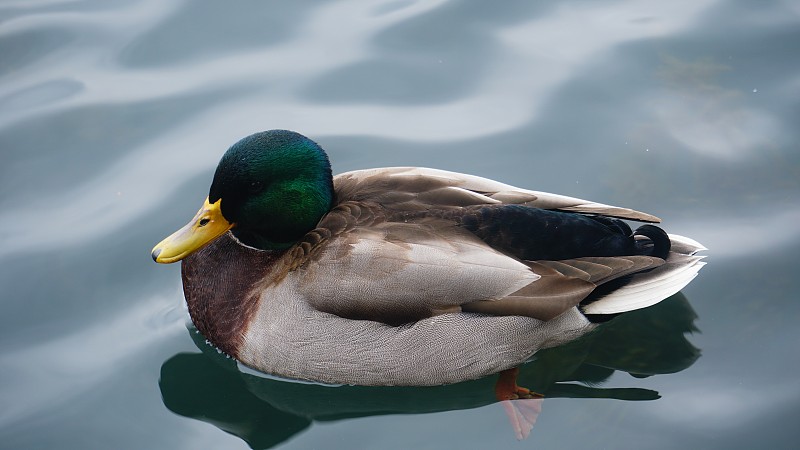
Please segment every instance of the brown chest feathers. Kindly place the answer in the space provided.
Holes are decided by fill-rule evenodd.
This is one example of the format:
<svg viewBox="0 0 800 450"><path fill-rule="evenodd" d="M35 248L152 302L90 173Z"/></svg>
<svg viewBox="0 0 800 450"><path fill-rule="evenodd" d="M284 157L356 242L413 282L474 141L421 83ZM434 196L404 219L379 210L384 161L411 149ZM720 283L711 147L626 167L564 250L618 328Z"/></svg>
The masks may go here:
<svg viewBox="0 0 800 450"><path fill-rule="evenodd" d="M260 251L239 245L230 235L226 234L182 261L182 274L184 293L191 318L198 330L217 347L228 355L236 358L243 343L244 335L258 307L259 293L255 286L270 272L270 268L282 252Z"/></svg>

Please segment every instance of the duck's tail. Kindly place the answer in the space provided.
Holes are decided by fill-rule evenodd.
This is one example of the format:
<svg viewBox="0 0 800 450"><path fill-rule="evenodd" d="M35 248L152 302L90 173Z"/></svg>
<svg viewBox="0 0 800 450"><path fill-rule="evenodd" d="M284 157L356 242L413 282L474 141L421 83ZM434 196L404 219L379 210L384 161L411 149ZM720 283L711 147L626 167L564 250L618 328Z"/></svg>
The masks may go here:
<svg viewBox="0 0 800 450"><path fill-rule="evenodd" d="M632 234L635 240L638 248L645 254L649 256L654 256L666 260L669 254L672 244L670 237L663 229L653 225L642 225ZM647 239L636 239L640 236Z"/></svg>
<svg viewBox="0 0 800 450"><path fill-rule="evenodd" d="M707 249L692 239L677 235L668 234L659 228L651 225L642 225L633 235L646 237L641 244L645 253L666 260L665 264L648 271L632 274L623 286L604 292L600 292L588 303L580 307L582 311L588 318L603 320L600 316L617 314L653 305L678 292L694 278L705 263L702 256L696 256L696 252Z"/></svg>

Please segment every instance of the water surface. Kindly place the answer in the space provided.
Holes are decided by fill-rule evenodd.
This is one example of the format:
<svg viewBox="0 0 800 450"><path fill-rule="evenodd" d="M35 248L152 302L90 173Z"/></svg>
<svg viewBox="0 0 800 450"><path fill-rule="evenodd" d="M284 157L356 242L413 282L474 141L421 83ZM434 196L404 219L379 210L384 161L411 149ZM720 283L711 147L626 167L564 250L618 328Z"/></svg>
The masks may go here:
<svg viewBox="0 0 800 450"><path fill-rule="evenodd" d="M0 440L3 448L412 448L595 448L792 448L800 437L800 363L795 256L800 248L800 131L800 7L790 1L590 2L365 1L246 2L10 0L0 4L0 251L0 305ZM635 208L661 216L668 231L693 237L710 248L708 264L693 283L658 309L642 313L639 328L613 321L602 334L544 354L523 369L523 381L546 395L530 437L518 444L502 408L491 400L492 378L439 388L368 388L303 385L245 375L206 346L187 326L178 266L156 266L149 257L151 246L191 217L206 194L216 162L229 145L249 133L272 128L296 129L327 148L336 172L380 166L419 165L476 174L515 185Z"/></svg>

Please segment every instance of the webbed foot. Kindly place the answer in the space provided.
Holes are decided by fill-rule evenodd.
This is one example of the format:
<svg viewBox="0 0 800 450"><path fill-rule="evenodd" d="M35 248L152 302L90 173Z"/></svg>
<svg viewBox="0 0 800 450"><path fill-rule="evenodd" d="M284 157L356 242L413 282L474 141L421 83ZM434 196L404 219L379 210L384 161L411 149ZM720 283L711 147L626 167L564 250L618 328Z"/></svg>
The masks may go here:
<svg viewBox="0 0 800 450"><path fill-rule="evenodd" d="M544 396L528 389L517 385L516 381L519 370L518 367L501 372L495 387L495 395L503 407L511 423L513 429L518 440L522 440L528 437L541 411Z"/></svg>
<svg viewBox="0 0 800 450"><path fill-rule="evenodd" d="M516 381L519 372L519 368L513 368L502 371L499 378L496 383L495 390L496 398L500 401L507 400L544 398L543 395L532 391L528 389L517 385Z"/></svg>

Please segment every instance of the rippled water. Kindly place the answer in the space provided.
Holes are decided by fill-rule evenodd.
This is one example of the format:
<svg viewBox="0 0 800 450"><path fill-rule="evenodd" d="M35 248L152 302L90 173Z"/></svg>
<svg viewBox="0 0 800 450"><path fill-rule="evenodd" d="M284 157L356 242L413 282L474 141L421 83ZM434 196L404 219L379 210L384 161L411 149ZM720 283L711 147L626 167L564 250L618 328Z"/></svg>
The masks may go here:
<svg viewBox="0 0 800 450"><path fill-rule="evenodd" d="M268 448L495 448L793 448L800 436L800 370L798 280L793 259L800 247L800 128L800 6L790 1L584 2L375 1L213 2L5 0L0 7L0 270L0 445L4 448ZM204 197L218 158L231 143L252 132L272 128L294 129L314 138L328 150L336 172L377 166L416 165L473 173L517 185L646 210L663 218L668 231L692 236L710 248L709 264L683 294L625 321L611 321L602 333L544 354L522 370L523 382L546 395L531 435L519 444L501 406L492 401L493 378L438 388L366 388L305 385L239 374L233 362L217 355L187 326L178 266L156 266L149 258L152 245L191 217Z"/></svg>

